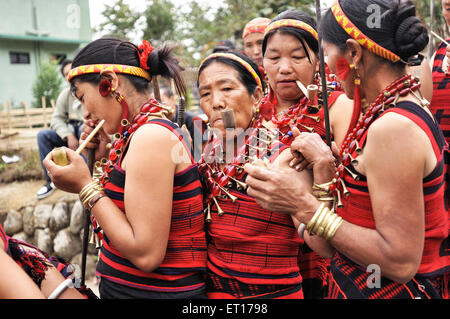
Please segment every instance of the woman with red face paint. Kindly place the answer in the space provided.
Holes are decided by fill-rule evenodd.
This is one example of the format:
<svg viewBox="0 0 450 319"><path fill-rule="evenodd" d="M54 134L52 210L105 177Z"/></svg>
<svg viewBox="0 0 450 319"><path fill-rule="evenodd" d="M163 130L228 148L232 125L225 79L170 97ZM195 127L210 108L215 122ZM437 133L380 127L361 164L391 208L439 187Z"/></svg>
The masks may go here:
<svg viewBox="0 0 450 319"><path fill-rule="evenodd" d="M270 196L264 196L264 190L275 183L258 167L247 166L249 195L270 200L272 207L284 205L284 211L289 213L305 225L304 236L316 251L332 257L331 265L329 298L366 298L370 299L417 298L436 298L448 296L448 277L450 269L450 256L448 252L448 213L444 207L445 169L443 158L446 145L443 135L421 96L418 79L406 73L406 66L421 62L418 54L429 43L426 27L415 15L415 8L411 1L381 0L338 0L322 19L321 30L330 68L342 79L346 95L352 98L361 109L353 115L352 128L341 146L340 164L328 178L328 182L313 186L313 192L298 183L290 183L288 177L279 172L286 181L282 191L272 191ZM320 143L312 143L300 135L290 147L302 154L312 166L321 156ZM380 10L380 28L369 28L366 23L368 18L367 7L376 4ZM315 198L319 192L335 198L333 207L327 207ZM357 103L364 99L367 103Z"/></svg>
<svg viewBox="0 0 450 319"><path fill-rule="evenodd" d="M260 107L261 113L264 117L264 125L280 133L282 143L290 145L298 133L314 135L318 140L326 138L324 119L323 101L320 82L318 50L318 39L315 20L301 11L293 10L288 10L275 17L266 29L263 41L263 60L270 88L269 93L263 100ZM324 295L323 288L326 284L327 261L316 254L305 244L300 259L305 297L309 299L320 298ZM349 125L352 109L352 102L340 91L335 91L331 86L327 93L330 112L330 122L331 132L338 146L341 144ZM291 162L291 167L302 169L301 163L305 159L298 154ZM306 88L316 86L316 93L310 96L305 95L299 84ZM315 176L315 181L321 184L321 176ZM329 163L324 163L327 167Z"/></svg>
<svg viewBox="0 0 450 319"><path fill-rule="evenodd" d="M79 193L82 204L92 212L94 228L102 243L97 272L101 279L99 290L101 298L205 298L205 286L203 275L206 264L206 247L201 186L197 168L193 161L189 145L177 125L166 118L168 108L150 97L149 88L152 77L159 75L174 79L179 94L185 93L180 73L181 69L169 46L154 48L146 40L139 46L117 39L103 38L92 42L80 51L74 60L68 78L75 96L83 103L85 120L95 123L103 119L102 138L114 134L114 141L105 160L101 177L93 180L82 157L67 149L70 165L62 167L55 164L50 153L44 162L56 186L68 192ZM98 143L90 143L98 147Z"/></svg>

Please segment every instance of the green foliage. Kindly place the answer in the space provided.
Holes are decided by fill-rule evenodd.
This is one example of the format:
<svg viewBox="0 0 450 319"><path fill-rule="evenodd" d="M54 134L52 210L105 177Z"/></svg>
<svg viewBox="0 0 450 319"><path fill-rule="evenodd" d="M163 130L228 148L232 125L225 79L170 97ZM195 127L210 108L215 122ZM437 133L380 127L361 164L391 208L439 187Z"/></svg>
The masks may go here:
<svg viewBox="0 0 450 319"><path fill-rule="evenodd" d="M439 34L444 37L448 34L448 27L442 14L442 6L441 4L442 0L433 0L434 4L433 25L433 31ZM430 0L417 0L413 2L415 2L416 8L416 13L419 18L426 23L429 28L431 22L430 9Z"/></svg>
<svg viewBox="0 0 450 319"><path fill-rule="evenodd" d="M197 65L201 58L221 40L226 39L232 39L240 45L242 31L246 23L255 17L262 16L272 18L281 12L288 9L300 9L314 14L314 0L304 0L300 2L295 0L223 0L222 6L212 5L208 2L196 0L188 1L188 5L176 5L170 0L148 0L145 12L135 12L122 0L117 0L111 5L106 5L106 9L102 13L106 20L96 30L107 34L124 38L130 37L131 33L142 32L144 39L151 41L153 45L158 45L165 41L171 40L181 44L177 49L176 53L180 55L182 60L189 65Z"/></svg>
<svg viewBox="0 0 450 319"><path fill-rule="evenodd" d="M102 13L106 21L98 26L95 31L104 31L110 36L126 39L135 29L135 24L139 18L139 14L131 9L128 4L125 4L123 0L117 0L111 5L105 5L105 9Z"/></svg>
<svg viewBox="0 0 450 319"><path fill-rule="evenodd" d="M258 12L258 16L263 16L273 18L280 13L287 10L292 9L298 9L306 12L315 17L315 0L304 0L300 1L292 0L267 0L265 1L255 1L255 7Z"/></svg>
<svg viewBox="0 0 450 319"><path fill-rule="evenodd" d="M107 21L101 25L98 31L105 31L121 37L126 37L137 31L143 33L143 38L150 41L155 45L159 45L164 41L171 40L179 43L176 53L181 59L184 65L196 66L200 61L220 40L229 39L235 41L238 48L242 46L241 36L243 28L247 22L256 17L264 17L273 18L280 13L289 9L300 9L315 17L315 0L221 0L219 4L203 0L186 0L185 5L175 5L173 0L147 0L147 9L143 12L135 12L122 0L115 0L113 5L107 5L103 13ZM441 0L433 0L435 4L433 30L442 35L448 34L448 28L442 16ZM414 0L417 14L429 25L430 21L430 0Z"/></svg>
<svg viewBox="0 0 450 319"><path fill-rule="evenodd" d="M143 31L143 38L155 41L155 45L161 42L173 40L174 36L176 22L175 9L174 4L169 0L151 0L149 4L143 15L144 15L146 22L146 26Z"/></svg>
<svg viewBox="0 0 450 319"><path fill-rule="evenodd" d="M32 106L38 108L42 107L42 102L41 100L44 95L48 104L50 100L56 100L61 90L63 80L60 73L58 64L55 62L41 62L41 72L37 76L33 83L32 90L33 94L33 98Z"/></svg>

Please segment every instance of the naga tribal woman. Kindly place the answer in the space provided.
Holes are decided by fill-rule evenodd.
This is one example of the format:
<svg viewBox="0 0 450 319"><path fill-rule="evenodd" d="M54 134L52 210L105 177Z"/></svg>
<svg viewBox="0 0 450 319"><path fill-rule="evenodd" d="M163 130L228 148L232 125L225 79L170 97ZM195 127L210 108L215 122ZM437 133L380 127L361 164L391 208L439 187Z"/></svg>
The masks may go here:
<svg viewBox="0 0 450 319"><path fill-rule="evenodd" d="M257 65L246 56L236 53L217 53L209 56L201 63L198 73L198 82L201 106L208 117L212 133L206 146L199 167L205 186L205 210L207 221L208 252L207 265L207 298L219 299L228 298L275 298L294 299L303 298L302 281L299 271L298 256L302 242L290 216L278 214L264 209L259 205L246 193L245 174L242 167L246 162L253 161L270 162L288 169L300 178L309 178L309 174L300 173L289 167L288 163L292 156L288 148L276 139L276 135L263 128L257 110L263 95L264 85Z"/></svg>
<svg viewBox="0 0 450 319"><path fill-rule="evenodd" d="M193 161L189 145L177 125L166 118L168 108L150 97L149 84L155 76L161 75L173 79L180 94L184 94L184 86L180 74L180 68L170 46L164 45L160 48L154 48L147 40L138 46L128 42L112 38L103 38L92 42L82 49L74 59L68 78L75 96L83 103L86 126L105 120L96 141L87 147L96 147L96 158L102 157L108 136L115 134L107 158L101 160L103 171L98 178L92 178L82 157L66 148L70 164L64 167L55 165L50 153L44 162L58 188L78 194L84 206L90 210L93 217L94 230L100 238L102 243L97 272L101 279L99 288L100 298L205 298L205 283L203 278L206 262L206 243L204 229L203 200L197 166ZM88 132L84 131L81 138L85 140Z"/></svg>
<svg viewBox="0 0 450 319"><path fill-rule="evenodd" d="M323 96L320 81L318 51L318 38L315 20L302 11L294 10L288 10L275 17L266 29L263 42L263 61L269 84L269 93L263 100L260 108L266 127L278 131L284 144L290 145L293 141L295 132L301 132L318 133L322 139L326 139L324 119ZM325 292L323 288L326 284L327 262L311 250L308 246L304 245L300 259L300 270L303 276L305 298L322 298ZM352 102L340 91L329 85L329 89L326 93L328 97L330 112L330 123L331 131L338 146L340 146L347 131L352 113ZM315 88L308 92L302 91L297 82L305 88L313 86ZM295 168L300 162L293 160L291 165Z"/></svg>
<svg viewBox="0 0 450 319"><path fill-rule="evenodd" d="M300 152L305 160L302 166L313 166L314 186L294 182L285 172L264 170L257 166L246 165L248 193L267 209L286 212L305 225L303 235L314 250L324 256L331 257L329 298L359 298L376 299L448 297L448 280L450 268L448 212L445 207L445 168L443 159L446 145L442 132L432 116L427 101L421 96L419 79L405 72L406 66L420 61L419 53L425 48L429 40L426 27L415 15L415 7L411 1L383 0L338 0L322 19L321 30L330 69L339 77L347 96L354 99L357 107L362 98L368 102L367 106L362 105L354 123L341 146L338 168L331 160L328 168L322 170L322 175L328 172L328 182L316 182L316 163L333 157L321 140L309 134L301 133L291 145L293 151ZM380 28L369 28L366 24L368 17L367 6L376 4L381 10ZM318 200L322 196L335 197L334 203L330 206ZM285 183L283 188L275 187L281 180Z"/></svg>

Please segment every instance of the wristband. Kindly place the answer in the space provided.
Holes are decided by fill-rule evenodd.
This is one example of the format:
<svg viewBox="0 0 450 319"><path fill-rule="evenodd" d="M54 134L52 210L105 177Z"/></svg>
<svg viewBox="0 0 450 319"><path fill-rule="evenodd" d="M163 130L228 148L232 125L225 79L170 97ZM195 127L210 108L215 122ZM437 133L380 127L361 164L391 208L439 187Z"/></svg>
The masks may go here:
<svg viewBox="0 0 450 319"><path fill-rule="evenodd" d="M69 278L64 281L52 292L48 298L49 299L57 299L69 286L73 285L73 280L70 278Z"/></svg>

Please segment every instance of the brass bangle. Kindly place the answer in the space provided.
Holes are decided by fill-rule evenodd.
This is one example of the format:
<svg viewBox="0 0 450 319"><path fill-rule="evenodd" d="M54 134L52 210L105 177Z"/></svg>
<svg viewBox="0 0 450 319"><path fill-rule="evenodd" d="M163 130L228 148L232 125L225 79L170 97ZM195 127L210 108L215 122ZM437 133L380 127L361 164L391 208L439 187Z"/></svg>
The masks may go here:
<svg viewBox="0 0 450 319"><path fill-rule="evenodd" d="M319 207L316 211L311 219L306 226L306 230L310 233L311 233L311 229L314 227L318 217L320 213L325 206L325 203L321 203Z"/></svg>
<svg viewBox="0 0 450 319"><path fill-rule="evenodd" d="M94 192L101 191L103 190L100 188L89 186L91 187L86 188L83 192L80 192L79 197L82 202L85 198L91 196Z"/></svg>
<svg viewBox="0 0 450 319"><path fill-rule="evenodd" d="M93 190L91 190L87 195L80 198L81 203L82 201L83 206L85 206L85 205L90 198L95 195L97 191Z"/></svg>
<svg viewBox="0 0 450 319"><path fill-rule="evenodd" d="M317 234L318 236L323 237L324 234L326 229L329 224L330 220L330 218L333 219L333 214L330 209L326 208L324 210L324 217L322 222L318 225Z"/></svg>
<svg viewBox="0 0 450 319"><path fill-rule="evenodd" d="M86 198L90 196L94 191L95 193L95 190L88 188L90 189L87 189L84 193L79 195L79 198L81 202L84 202Z"/></svg>
<svg viewBox="0 0 450 319"><path fill-rule="evenodd" d="M95 205L101 198L106 196L107 195L103 192L98 192L94 197L87 202L87 207L86 207L90 212L92 209Z"/></svg>
<svg viewBox="0 0 450 319"><path fill-rule="evenodd" d="M79 196L80 198L84 196L86 192L90 189L90 183L86 185L81 189L80 193L79 191Z"/></svg>
<svg viewBox="0 0 450 319"><path fill-rule="evenodd" d="M334 223L338 217L338 215L334 213L332 213L329 218L326 225L325 225L323 234L322 238L323 236L325 239L331 227Z"/></svg>
<svg viewBox="0 0 450 319"><path fill-rule="evenodd" d="M318 184L314 182L312 188L314 190L320 190L328 192L331 185L332 185L332 181L329 182L321 184Z"/></svg>
<svg viewBox="0 0 450 319"><path fill-rule="evenodd" d="M334 201L334 198L333 194L330 190L330 186L332 185L333 181L331 181L326 183L320 184L318 184L314 182L312 188L312 194L320 201Z"/></svg>
<svg viewBox="0 0 450 319"><path fill-rule="evenodd" d="M319 231L319 229L322 225L326 215L329 210L328 209L325 205L324 207L320 213L316 222L314 226L311 230L311 232L315 235L317 235Z"/></svg>
<svg viewBox="0 0 450 319"><path fill-rule="evenodd" d="M333 197L318 197L317 200L322 201L329 202L334 201L335 198Z"/></svg>
<svg viewBox="0 0 450 319"><path fill-rule="evenodd" d="M326 233L325 238L328 241L332 239L341 225L343 221L342 217L338 216L338 217L330 227L329 231Z"/></svg>
<svg viewBox="0 0 450 319"><path fill-rule="evenodd" d="M91 195L85 198L84 197L82 201L81 201L83 206L87 208L89 206L87 206L90 201L98 195L103 193L103 191L94 190L94 192L90 194Z"/></svg>
<svg viewBox="0 0 450 319"><path fill-rule="evenodd" d="M99 192L103 192L103 188L101 184L100 184L98 180L94 180L91 182L83 187L79 194L79 198L81 202L85 205L85 203Z"/></svg>
<svg viewBox="0 0 450 319"><path fill-rule="evenodd" d="M331 240L334 236L343 221L342 217L331 211L323 202L319 207L310 221L306 226L306 230L312 235L316 235L321 237L327 240Z"/></svg>
<svg viewBox="0 0 450 319"><path fill-rule="evenodd" d="M316 198L327 196L329 196L330 193L326 191L320 190L313 190L312 193Z"/></svg>
<svg viewBox="0 0 450 319"><path fill-rule="evenodd" d="M81 197L85 195L90 189L101 188L101 185L96 181L94 180L92 181L83 187L81 191L79 192L79 196Z"/></svg>

